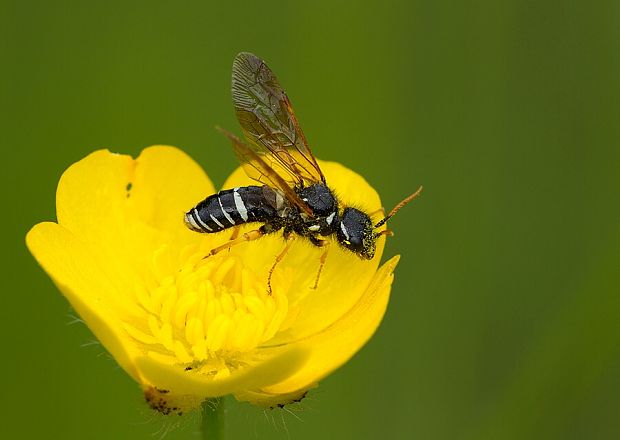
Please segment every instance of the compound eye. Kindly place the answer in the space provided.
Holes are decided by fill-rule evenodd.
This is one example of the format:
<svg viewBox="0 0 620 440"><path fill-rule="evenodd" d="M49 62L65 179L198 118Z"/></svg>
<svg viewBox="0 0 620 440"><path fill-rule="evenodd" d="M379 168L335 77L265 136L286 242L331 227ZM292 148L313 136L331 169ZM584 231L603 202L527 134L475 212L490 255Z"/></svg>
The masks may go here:
<svg viewBox="0 0 620 440"><path fill-rule="evenodd" d="M361 248L363 243L363 242L362 238L357 236L358 235L351 235L349 240L353 248Z"/></svg>

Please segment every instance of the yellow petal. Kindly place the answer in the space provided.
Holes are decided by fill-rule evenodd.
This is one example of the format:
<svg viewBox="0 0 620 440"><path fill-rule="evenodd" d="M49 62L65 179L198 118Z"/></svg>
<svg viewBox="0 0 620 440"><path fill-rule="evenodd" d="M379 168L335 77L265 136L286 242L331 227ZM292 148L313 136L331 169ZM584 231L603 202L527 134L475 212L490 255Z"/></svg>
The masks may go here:
<svg viewBox="0 0 620 440"><path fill-rule="evenodd" d="M273 350L269 357L257 363L238 370L225 377L219 378L209 377L186 370L181 366L166 364L147 355L136 359L137 367L140 371L144 383L157 384L157 388L171 390L178 395L192 395L204 398L221 396L242 391L246 389L258 389L278 382L289 376L302 367L308 356L308 348L300 346L283 349Z"/></svg>
<svg viewBox="0 0 620 440"><path fill-rule="evenodd" d="M326 262L320 277L318 289L312 289L319 269L319 261L325 249L314 247L307 239L299 238L293 245L274 273L274 277L283 276L289 277L292 289L288 296L292 311L298 312L287 331L279 334L269 343L275 345L291 342L315 333L333 323L357 303L378 268L386 241L383 237L378 240L376 255L371 261L363 260L353 253L340 246L332 235ZM335 193L342 207L352 206L371 214L382 207L378 194L362 176L337 163L318 161L329 186ZM255 243L248 243L235 249L247 264L255 266L255 270L271 266L276 256L285 245L281 237L283 235L279 232L262 238ZM224 188L255 184L240 167L225 181ZM376 213L372 221L377 221L382 217L381 213ZM258 226L254 225L247 228L254 229Z"/></svg>
<svg viewBox="0 0 620 440"><path fill-rule="evenodd" d="M370 338L374 333L381 321L386 309L393 279L393 272L400 258L396 256L383 265L377 273L366 291L355 306L340 319L324 330L313 336L303 339L296 344L308 347L312 350L309 359L299 371L285 380L275 385L261 389L262 393L275 394L287 394L306 389L348 361Z"/></svg>
<svg viewBox="0 0 620 440"><path fill-rule="evenodd" d="M215 192L215 188L201 167L184 152L174 147L154 146L143 150L135 162L130 200L133 201L135 211L145 223L157 229L169 238L177 238L168 234L182 233L193 237L197 235L188 230L183 221L183 215L198 202Z"/></svg>
<svg viewBox="0 0 620 440"><path fill-rule="evenodd" d="M285 394L271 394L263 392L243 391L235 394L235 398L240 401L246 401L259 406L270 408L280 407L302 401L305 397L309 389L310 388L314 388L314 386L309 387L309 388Z"/></svg>
<svg viewBox="0 0 620 440"><path fill-rule="evenodd" d="M95 258L95 263L101 266L109 275L127 285L131 284L138 268L144 265L158 246L168 241L182 246L187 240L196 240L196 235L185 228L182 220L184 211L206 195L213 192L213 186L201 168L183 152L173 147L156 146L145 149L136 160L126 155L113 154L106 150L97 151L69 167L61 177L57 191L57 212L58 222L77 236L90 248Z"/></svg>
<svg viewBox="0 0 620 440"><path fill-rule="evenodd" d="M30 230L26 238L27 245L30 251L71 304L86 324L125 371L137 380L139 376L131 360L136 351L131 341L122 329L121 317L128 317L135 313L134 306L114 285L92 262L94 257L78 238L61 226L54 223L40 223Z"/></svg>
<svg viewBox="0 0 620 440"><path fill-rule="evenodd" d="M59 225L45 222L35 226L28 234L26 240L31 252L105 347L131 376L140 379L131 359L136 355L134 343L123 328L123 322L142 314L136 308L134 288L156 248L176 234L175 244L180 245L196 236L183 226L183 212L199 199L214 191L212 184L199 166L183 152L173 147L149 147L135 160L126 155L113 154L106 150L97 151L69 167L60 179L57 191L57 214Z"/></svg>
<svg viewBox="0 0 620 440"><path fill-rule="evenodd" d="M174 229L183 229L183 213L199 200L214 192L214 187L200 166L182 151L174 147L162 146L153 146L144 149L136 160L127 155L115 154L105 150L96 151L69 167L61 177L57 192L57 213L59 223L80 235L89 235L92 231L96 234L126 220L126 211L129 205L145 224L163 231Z"/></svg>

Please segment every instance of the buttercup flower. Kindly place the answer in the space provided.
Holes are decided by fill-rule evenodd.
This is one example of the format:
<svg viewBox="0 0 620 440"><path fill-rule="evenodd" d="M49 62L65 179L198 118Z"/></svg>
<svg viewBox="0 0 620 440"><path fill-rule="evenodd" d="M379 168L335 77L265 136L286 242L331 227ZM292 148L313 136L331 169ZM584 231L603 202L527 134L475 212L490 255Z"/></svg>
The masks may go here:
<svg viewBox="0 0 620 440"><path fill-rule="evenodd" d="M367 262L332 243L317 289L313 289L322 250L298 238L272 275L272 294L267 292L267 274L285 244L280 234L269 235L205 259L209 250L229 240L232 231L202 235L191 231L183 223L183 213L216 189L200 167L182 151L172 147L156 146L145 149L137 159L100 149L68 168L62 176L57 189L57 223L45 222L34 226L27 236L28 248L81 317L124 370L140 384L151 407L168 415L196 408L206 398L234 394L237 399L268 407L298 400L321 379L350 359L374 333L384 314L398 257L393 258L379 268L385 237L380 237L375 258ZM319 163L329 183L344 204L372 212L381 207L378 195L363 178L335 162ZM229 177L223 188L252 184L240 168ZM257 226L245 225L241 233Z"/></svg>

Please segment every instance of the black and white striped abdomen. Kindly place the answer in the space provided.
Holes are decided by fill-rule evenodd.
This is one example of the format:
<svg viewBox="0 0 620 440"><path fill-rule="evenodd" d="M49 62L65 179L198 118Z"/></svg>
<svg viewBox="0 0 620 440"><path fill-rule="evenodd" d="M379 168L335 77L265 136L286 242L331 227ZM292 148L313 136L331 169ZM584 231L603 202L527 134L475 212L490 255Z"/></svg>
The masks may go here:
<svg viewBox="0 0 620 440"><path fill-rule="evenodd" d="M238 225L251 222L264 222L277 216L277 212L272 202L267 197L275 192L270 188L262 186L248 186L221 191L208 197L185 214L185 223L189 229L197 232L214 233Z"/></svg>

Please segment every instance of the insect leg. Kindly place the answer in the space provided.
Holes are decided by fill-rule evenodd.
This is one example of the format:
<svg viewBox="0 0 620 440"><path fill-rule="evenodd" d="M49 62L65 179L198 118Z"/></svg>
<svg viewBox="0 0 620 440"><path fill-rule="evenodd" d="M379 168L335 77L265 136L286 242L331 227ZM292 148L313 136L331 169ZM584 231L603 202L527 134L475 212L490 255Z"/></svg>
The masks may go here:
<svg viewBox="0 0 620 440"><path fill-rule="evenodd" d="M285 238L287 242L286 246L283 250L277 257L269 272L268 277L267 283L268 287L268 295L272 295L271 278L277 264L281 261L288 252L296 236L290 233L289 234L285 234Z"/></svg>
<svg viewBox="0 0 620 440"><path fill-rule="evenodd" d="M266 233L260 227L259 229L247 232L241 235L241 237L237 238L226 243L222 245L212 249L203 259L214 255L224 250L230 249L233 246L250 241L255 240L263 236Z"/></svg>
<svg viewBox="0 0 620 440"><path fill-rule="evenodd" d="M234 240L238 238L241 228L239 227L235 227L234 226L233 231L229 240Z"/></svg>
<svg viewBox="0 0 620 440"><path fill-rule="evenodd" d="M390 236L394 236L394 232L390 229L386 229L380 232L375 234L375 237L379 237L383 235Z"/></svg>
<svg viewBox="0 0 620 440"><path fill-rule="evenodd" d="M325 247L325 251L323 253L320 258L320 264L319 269L317 273L314 285L312 289L316 290L318 287L319 279L326 261L326 260L328 253L329 247L327 246L328 242L326 240L322 240L319 242L321 247Z"/></svg>

